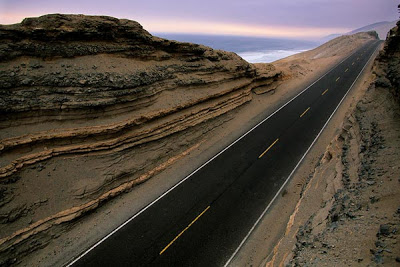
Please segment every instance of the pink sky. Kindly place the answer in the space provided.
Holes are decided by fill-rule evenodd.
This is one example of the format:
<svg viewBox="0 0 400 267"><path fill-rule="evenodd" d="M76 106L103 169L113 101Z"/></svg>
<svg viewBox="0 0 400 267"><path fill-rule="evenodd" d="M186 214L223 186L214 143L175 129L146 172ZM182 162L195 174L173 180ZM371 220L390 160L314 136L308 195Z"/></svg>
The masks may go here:
<svg viewBox="0 0 400 267"><path fill-rule="evenodd" d="M273 0L205 0L201 1L179 0L148 0L144 1L132 0L96 1L56 0L0 0L0 24L10 24L20 22L23 18L52 13L59 13L99 15L107 15L120 18L126 18L138 21L150 32L220 34L273 37L308 38L319 38L334 33L343 33L373 23L381 21L392 21L398 18L397 10L398 0Z"/></svg>

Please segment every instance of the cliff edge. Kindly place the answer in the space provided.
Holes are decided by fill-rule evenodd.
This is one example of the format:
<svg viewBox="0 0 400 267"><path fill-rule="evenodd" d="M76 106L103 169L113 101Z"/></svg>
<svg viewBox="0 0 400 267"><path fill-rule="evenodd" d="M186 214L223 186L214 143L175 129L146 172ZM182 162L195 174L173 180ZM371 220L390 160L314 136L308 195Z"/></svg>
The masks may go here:
<svg viewBox="0 0 400 267"><path fill-rule="evenodd" d="M134 194L158 197L155 190L137 186L171 169L175 170L174 177L182 174L180 164L191 155L190 171L216 154L210 148L223 149L228 141L236 141L234 134L250 128L268 113L272 113L278 105L292 97L355 49L374 37L366 33L337 39L322 47L270 64L250 64L235 54L195 44L172 41L152 36L137 22L102 16L52 14L36 18L29 18L16 25L0 26L0 265L63 265L113 229L110 222L123 223L125 216L132 216L132 209L122 215L120 200L125 197L133 199L127 206L133 206L141 200ZM163 190L163 180L154 186ZM199 154L208 149L211 154ZM126 194L135 187L136 191Z"/></svg>
<svg viewBox="0 0 400 267"><path fill-rule="evenodd" d="M252 99L252 89L259 87L272 87L281 77L281 73L268 63L258 69L233 53L216 50L200 45L166 40L152 36L137 22L101 16L68 15L54 14L35 18L28 18L15 25L0 25L0 192L0 265L19 262L24 256L44 246L73 221L159 172L196 147L202 135L217 126L208 122L241 106Z"/></svg>

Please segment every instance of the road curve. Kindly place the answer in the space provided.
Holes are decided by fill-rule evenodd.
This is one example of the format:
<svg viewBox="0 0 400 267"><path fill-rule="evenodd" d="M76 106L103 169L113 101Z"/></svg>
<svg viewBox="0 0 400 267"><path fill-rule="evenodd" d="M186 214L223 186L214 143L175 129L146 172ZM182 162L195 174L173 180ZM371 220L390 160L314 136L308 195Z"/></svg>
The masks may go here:
<svg viewBox="0 0 400 267"><path fill-rule="evenodd" d="M68 265L77 266L222 266L228 264L245 240L249 233L286 183L304 156L308 151L364 68L381 41L370 41L347 58L251 130L164 194L147 206L125 223L74 259Z"/></svg>

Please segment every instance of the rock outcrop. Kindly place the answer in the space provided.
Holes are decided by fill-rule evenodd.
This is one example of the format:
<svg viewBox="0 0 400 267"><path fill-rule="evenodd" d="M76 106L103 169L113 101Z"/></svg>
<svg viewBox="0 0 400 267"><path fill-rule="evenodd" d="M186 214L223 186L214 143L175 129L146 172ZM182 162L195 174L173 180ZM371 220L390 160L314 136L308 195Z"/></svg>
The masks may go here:
<svg viewBox="0 0 400 267"><path fill-rule="evenodd" d="M93 210L106 201L130 189L165 168L197 146L203 134L221 123L216 118L252 100L252 89L265 92L275 88L282 76L272 65L254 66L248 63L235 54L199 45L166 40L152 36L136 22L101 16L67 15L56 14L25 19L22 23L8 26L0 25L0 259L0 265L18 263L23 256L46 245L50 239L60 234L70 222Z"/></svg>
<svg viewBox="0 0 400 267"><path fill-rule="evenodd" d="M377 72L378 78L376 82L377 86L381 86L390 89L396 99L400 102L400 67L399 69L400 61L400 21L397 22L397 26L390 30L387 37L384 48L381 52L377 60L378 65Z"/></svg>

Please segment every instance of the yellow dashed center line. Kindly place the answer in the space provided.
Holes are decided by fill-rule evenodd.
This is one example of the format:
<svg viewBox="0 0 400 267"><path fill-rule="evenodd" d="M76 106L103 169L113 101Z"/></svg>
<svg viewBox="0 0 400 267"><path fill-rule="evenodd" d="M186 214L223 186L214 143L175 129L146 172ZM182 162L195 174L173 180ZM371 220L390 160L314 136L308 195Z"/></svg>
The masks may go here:
<svg viewBox="0 0 400 267"><path fill-rule="evenodd" d="M336 82L338 82L340 78L339 76L336 80Z"/></svg>
<svg viewBox="0 0 400 267"><path fill-rule="evenodd" d="M209 205L205 210L192 221L186 228L182 231L167 245L159 254L160 255L164 253L180 236L187 230L202 216L210 207Z"/></svg>
<svg viewBox="0 0 400 267"><path fill-rule="evenodd" d="M266 154L278 141L280 139L276 139L259 157L260 158Z"/></svg>
<svg viewBox="0 0 400 267"><path fill-rule="evenodd" d="M330 89L326 89L322 94L323 95Z"/></svg>
<svg viewBox="0 0 400 267"><path fill-rule="evenodd" d="M346 73L348 71L348 67L345 71Z"/></svg>
<svg viewBox="0 0 400 267"><path fill-rule="evenodd" d="M300 116L300 118L304 116L310 109L310 107L308 107Z"/></svg>

